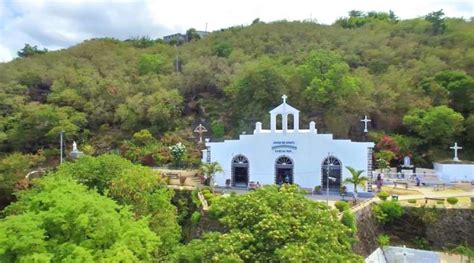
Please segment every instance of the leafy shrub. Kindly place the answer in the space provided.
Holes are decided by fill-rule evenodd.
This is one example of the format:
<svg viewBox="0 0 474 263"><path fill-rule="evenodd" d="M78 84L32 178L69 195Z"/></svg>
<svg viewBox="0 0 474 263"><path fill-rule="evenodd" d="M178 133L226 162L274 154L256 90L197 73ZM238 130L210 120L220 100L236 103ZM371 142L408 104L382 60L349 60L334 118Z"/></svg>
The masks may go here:
<svg viewBox="0 0 474 263"><path fill-rule="evenodd" d="M387 235L383 234L379 234L377 237L377 244L378 242L379 246L384 247L389 245L390 243L390 237Z"/></svg>
<svg viewBox="0 0 474 263"><path fill-rule="evenodd" d="M385 192L386 191L382 191L377 194L377 195L381 200L386 201L389 196L389 193Z"/></svg>
<svg viewBox="0 0 474 263"><path fill-rule="evenodd" d="M201 213L197 211L196 211L192 214L191 219L191 221L193 225L197 225L199 222L201 218Z"/></svg>
<svg viewBox="0 0 474 263"><path fill-rule="evenodd" d="M415 244L416 248L421 249L425 249L423 250L430 249L430 246L428 242L425 238L419 237L415 237L417 238L413 239L413 243Z"/></svg>
<svg viewBox="0 0 474 263"><path fill-rule="evenodd" d="M223 123L219 121L213 121L211 124L211 129L213 133L213 135L217 138L222 138L225 134L225 129Z"/></svg>
<svg viewBox="0 0 474 263"><path fill-rule="evenodd" d="M159 73L164 63L164 60L160 55L156 54L142 54L139 59L138 66L138 70L141 76L147 74L151 73L155 73L153 74Z"/></svg>
<svg viewBox="0 0 474 263"><path fill-rule="evenodd" d="M392 200L390 201L385 201L381 203L376 205L373 207L373 211L378 221L384 224L390 223L399 218L403 215L403 209L398 202L399 201Z"/></svg>
<svg viewBox="0 0 474 263"><path fill-rule="evenodd" d="M336 201L335 203L335 207L340 211L338 212L343 212L344 210L349 209L350 206L349 205L346 201Z"/></svg>
<svg viewBox="0 0 474 263"><path fill-rule="evenodd" d="M319 185L317 186L315 186L314 191L316 194L320 194L321 192L322 187Z"/></svg>
<svg viewBox="0 0 474 263"><path fill-rule="evenodd" d="M341 219L341 223L348 227L352 230L353 234L355 234L357 230L357 225L355 215L348 209L347 209L343 211L343 215Z"/></svg>
<svg viewBox="0 0 474 263"><path fill-rule="evenodd" d="M412 204L416 204L417 200L413 199L409 199L411 200L408 200L408 203Z"/></svg>
<svg viewBox="0 0 474 263"><path fill-rule="evenodd" d="M437 201L437 204L442 205L444 205L444 200L439 200L441 201Z"/></svg>
<svg viewBox="0 0 474 263"><path fill-rule="evenodd" d="M408 210L411 212L409 213L411 213L425 224L431 224L437 221L439 215L439 211L435 208L428 207L424 205L417 209Z"/></svg>
<svg viewBox="0 0 474 263"><path fill-rule="evenodd" d="M459 199L458 201L458 198L454 197L449 197L448 196L447 201L450 205L454 205L458 203Z"/></svg>

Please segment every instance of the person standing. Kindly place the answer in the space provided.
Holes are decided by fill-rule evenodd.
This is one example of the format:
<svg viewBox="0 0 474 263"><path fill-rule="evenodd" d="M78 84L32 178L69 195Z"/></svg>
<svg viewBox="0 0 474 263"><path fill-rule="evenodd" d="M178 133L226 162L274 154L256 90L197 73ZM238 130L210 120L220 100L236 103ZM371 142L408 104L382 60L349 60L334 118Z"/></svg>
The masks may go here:
<svg viewBox="0 0 474 263"><path fill-rule="evenodd" d="M382 183L382 178L380 172L377 176L376 181L377 191L379 192L381 191Z"/></svg>
<svg viewBox="0 0 474 263"><path fill-rule="evenodd" d="M420 186L420 182L421 180L419 175L417 173L415 177L416 185L418 188Z"/></svg>

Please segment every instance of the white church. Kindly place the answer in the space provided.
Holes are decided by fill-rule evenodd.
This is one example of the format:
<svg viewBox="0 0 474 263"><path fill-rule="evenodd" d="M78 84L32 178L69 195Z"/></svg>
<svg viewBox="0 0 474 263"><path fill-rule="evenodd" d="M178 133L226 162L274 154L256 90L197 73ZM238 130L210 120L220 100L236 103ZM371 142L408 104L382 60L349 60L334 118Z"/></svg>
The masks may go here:
<svg viewBox="0 0 474 263"><path fill-rule="evenodd" d="M334 139L332 134L318 134L315 122L309 122L309 129L299 129L299 111L285 102L287 97L283 95L283 103L274 109L270 111L270 129L262 129L262 122L257 122L253 134L242 134L237 140L226 140L222 142L210 142L206 139L206 150L203 150L203 162L218 162L223 168L224 172L215 175L215 183L219 186L225 186L229 180L232 187L247 187L250 182L257 182L263 185L289 183L296 184L305 189L312 189L316 186L321 186L324 190L328 184L330 189L339 189L344 179L351 176L345 167L350 166L358 170L365 170L364 175L371 176L372 166L372 150L375 144L371 142L354 142L350 140ZM288 118L293 116L293 127L288 127ZM277 121L280 117L281 121L281 129L277 129ZM353 190L353 185L346 185L349 192ZM358 188L359 193L367 190Z"/></svg>

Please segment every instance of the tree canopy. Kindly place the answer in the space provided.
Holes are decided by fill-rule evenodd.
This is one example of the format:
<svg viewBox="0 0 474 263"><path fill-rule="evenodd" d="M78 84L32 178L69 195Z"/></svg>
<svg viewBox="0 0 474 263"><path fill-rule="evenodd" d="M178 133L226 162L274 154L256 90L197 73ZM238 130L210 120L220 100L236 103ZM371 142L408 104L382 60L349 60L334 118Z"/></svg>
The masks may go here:
<svg viewBox="0 0 474 263"><path fill-rule="evenodd" d="M363 260L351 252L352 230L339 222L335 213L324 204L310 201L301 194L295 186L283 186L280 190L275 186L268 186L245 195L236 196L229 198L222 198L214 202L210 210L229 231L222 233L211 232L204 235L203 239L195 240L178 250L176 254L176 260L183 262L305 262L357 262Z"/></svg>
<svg viewBox="0 0 474 263"><path fill-rule="evenodd" d="M59 261L106 262L135 262L139 261L152 262L154 253L162 241L150 230L146 219L135 220L132 213L128 209L117 204L113 201L77 183L70 177L49 175L36 182L33 188L20 194L17 201L6 209L6 217L0 220L0 262L36 262Z"/></svg>
<svg viewBox="0 0 474 263"><path fill-rule="evenodd" d="M176 208L171 203L174 192L166 187L161 181L161 178L149 168L139 165L132 164L131 162L116 155L104 155L97 157L84 156L73 163L66 163L60 166L55 174L64 177L70 176L74 178L79 182L111 198L121 205L129 205L132 211L137 218L147 218L148 220L150 229L160 238L161 243L157 248L156 254L157 258L164 259L179 242L181 233L176 218Z"/></svg>

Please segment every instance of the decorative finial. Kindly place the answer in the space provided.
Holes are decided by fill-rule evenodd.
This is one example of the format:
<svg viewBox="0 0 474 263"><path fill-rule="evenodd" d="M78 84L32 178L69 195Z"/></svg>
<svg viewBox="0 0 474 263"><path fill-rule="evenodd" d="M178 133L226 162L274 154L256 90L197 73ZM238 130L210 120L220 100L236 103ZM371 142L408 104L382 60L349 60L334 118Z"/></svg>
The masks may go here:
<svg viewBox="0 0 474 263"><path fill-rule="evenodd" d="M283 93L282 100L283 98L283 103L286 103L286 99L289 98L284 94Z"/></svg>

